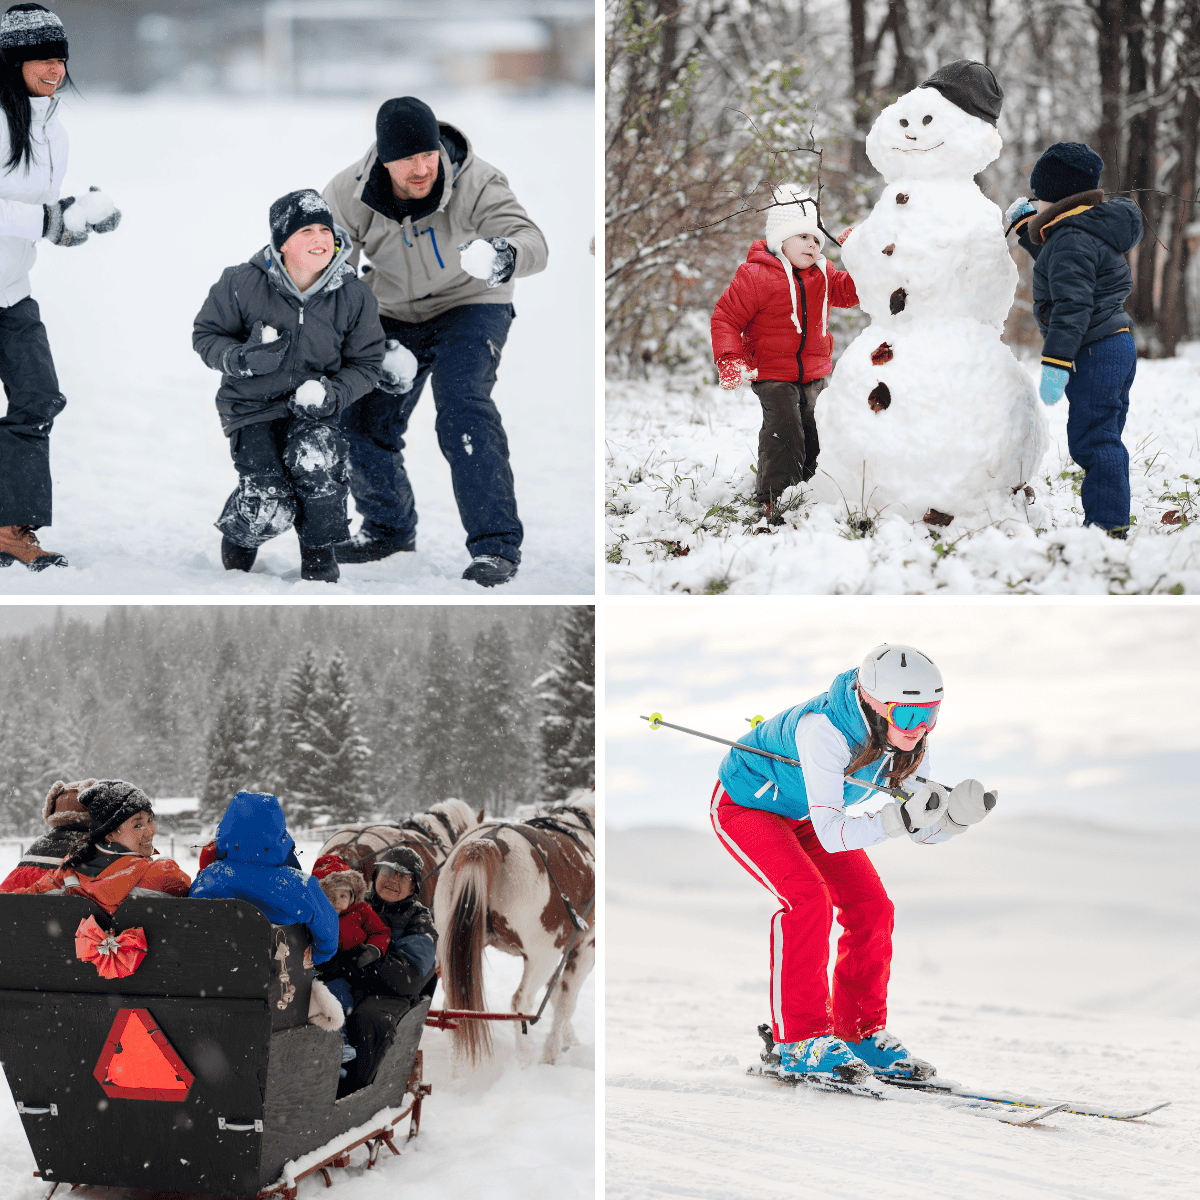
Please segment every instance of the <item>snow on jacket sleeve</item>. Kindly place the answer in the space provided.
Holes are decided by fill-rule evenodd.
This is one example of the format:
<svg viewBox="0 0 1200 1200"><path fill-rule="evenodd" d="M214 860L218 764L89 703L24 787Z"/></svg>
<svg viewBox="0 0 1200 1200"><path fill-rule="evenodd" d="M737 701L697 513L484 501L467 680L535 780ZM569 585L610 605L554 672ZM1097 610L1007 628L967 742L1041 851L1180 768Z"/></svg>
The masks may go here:
<svg viewBox="0 0 1200 1200"><path fill-rule="evenodd" d="M824 715L809 712L799 720L796 729L796 758L801 762L813 829L825 851L832 853L863 848L885 842L888 838L878 814L850 816L845 813L844 772L852 758L847 740Z"/></svg>
<svg viewBox="0 0 1200 1200"><path fill-rule="evenodd" d="M830 307L850 308L858 306L860 302L853 280L849 272L830 267L828 273L830 292Z"/></svg>
<svg viewBox="0 0 1200 1200"><path fill-rule="evenodd" d="M506 177L498 169L490 168L491 172L476 198L470 221L474 226L478 238L505 237L516 251L514 278L529 276L541 272L547 266L548 248L542 231L530 218L513 193ZM488 166L476 158L470 170Z"/></svg>
<svg viewBox="0 0 1200 1200"><path fill-rule="evenodd" d="M346 289L353 288L353 302L358 304L357 316L353 318L345 334L341 349L342 367L329 378L340 412L357 400L373 391L380 377L385 347L385 336L379 318L376 298L368 287L357 279L347 280Z"/></svg>
<svg viewBox="0 0 1200 1200"><path fill-rule="evenodd" d="M754 273L749 264L743 263L738 269L733 279L715 306L711 322L714 363L728 355L744 356L742 334L747 329L760 307L755 284Z"/></svg>
<svg viewBox="0 0 1200 1200"><path fill-rule="evenodd" d="M1053 245L1048 278L1051 306L1043 351L1043 361L1051 360L1056 365L1073 363L1091 322L1095 299L1098 258L1101 252L1101 243L1088 234L1065 228L1053 235L1058 241Z"/></svg>
<svg viewBox="0 0 1200 1200"><path fill-rule="evenodd" d="M213 285L205 302L194 321L193 346L208 368L222 371L222 357L232 344L241 345L244 341L245 322L238 303L232 277L240 268L231 266L225 270L219 280Z"/></svg>

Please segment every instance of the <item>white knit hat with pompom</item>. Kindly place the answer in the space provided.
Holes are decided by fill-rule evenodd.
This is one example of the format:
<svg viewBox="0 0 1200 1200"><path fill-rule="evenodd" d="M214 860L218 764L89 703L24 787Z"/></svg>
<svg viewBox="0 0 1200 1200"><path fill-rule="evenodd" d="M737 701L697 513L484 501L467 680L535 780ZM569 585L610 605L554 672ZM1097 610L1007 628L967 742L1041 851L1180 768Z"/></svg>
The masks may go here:
<svg viewBox="0 0 1200 1200"><path fill-rule="evenodd" d="M767 212L765 237L768 251L778 254L784 241L793 236L803 233L813 234L817 239L819 251L823 246L826 238L817 225L817 204L815 198L798 183L785 183L774 189L773 197L774 202Z"/></svg>

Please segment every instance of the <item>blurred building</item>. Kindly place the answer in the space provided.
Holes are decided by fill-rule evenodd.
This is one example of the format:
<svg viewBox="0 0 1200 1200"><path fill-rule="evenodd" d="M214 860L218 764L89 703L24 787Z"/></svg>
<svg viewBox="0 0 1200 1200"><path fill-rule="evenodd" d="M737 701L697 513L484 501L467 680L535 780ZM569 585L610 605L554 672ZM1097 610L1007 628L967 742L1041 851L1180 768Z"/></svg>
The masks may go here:
<svg viewBox="0 0 1200 1200"><path fill-rule="evenodd" d="M64 21L70 42L70 71L82 90L141 92L151 89L264 95L363 95L492 84L525 91L567 85L594 87L595 0L264 0L46 0Z"/></svg>

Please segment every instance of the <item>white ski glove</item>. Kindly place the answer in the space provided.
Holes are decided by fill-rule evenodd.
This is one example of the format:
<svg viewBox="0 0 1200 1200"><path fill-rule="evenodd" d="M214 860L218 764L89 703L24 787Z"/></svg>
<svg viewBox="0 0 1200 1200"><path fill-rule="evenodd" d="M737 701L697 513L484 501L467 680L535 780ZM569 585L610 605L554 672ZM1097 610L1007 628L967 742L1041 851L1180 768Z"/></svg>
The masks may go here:
<svg viewBox="0 0 1200 1200"><path fill-rule="evenodd" d="M890 838L925 829L939 824L945 815L949 794L941 785L927 782L921 785L915 794L904 803L892 802L880 809L884 830Z"/></svg>
<svg viewBox="0 0 1200 1200"><path fill-rule="evenodd" d="M979 781L970 778L955 786L950 793L946 816L956 825L968 826L982 821L994 807L998 799L998 793L994 791L986 791Z"/></svg>

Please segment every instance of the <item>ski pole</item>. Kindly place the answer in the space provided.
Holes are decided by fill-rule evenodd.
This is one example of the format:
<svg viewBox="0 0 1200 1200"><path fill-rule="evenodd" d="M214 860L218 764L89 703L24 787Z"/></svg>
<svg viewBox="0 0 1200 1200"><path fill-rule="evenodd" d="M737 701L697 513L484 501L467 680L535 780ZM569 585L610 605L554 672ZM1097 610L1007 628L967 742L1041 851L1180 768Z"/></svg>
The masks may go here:
<svg viewBox="0 0 1200 1200"><path fill-rule="evenodd" d="M664 727L670 728L725 745L733 749L754 754L789 765L803 767L798 760L746 745L664 721L659 713L653 713L650 717L640 716L655 730ZM914 793L852 777L854 786L860 786L880 792L902 801L909 800ZM753 727L762 722L760 717L750 721ZM914 777L918 782L925 783L931 782L921 777ZM938 784L946 793L950 790L942 785Z"/></svg>

